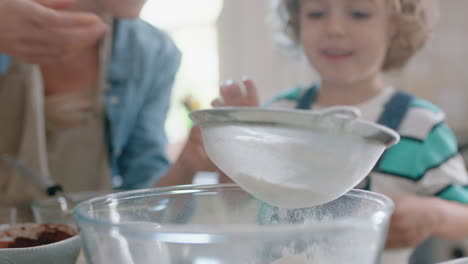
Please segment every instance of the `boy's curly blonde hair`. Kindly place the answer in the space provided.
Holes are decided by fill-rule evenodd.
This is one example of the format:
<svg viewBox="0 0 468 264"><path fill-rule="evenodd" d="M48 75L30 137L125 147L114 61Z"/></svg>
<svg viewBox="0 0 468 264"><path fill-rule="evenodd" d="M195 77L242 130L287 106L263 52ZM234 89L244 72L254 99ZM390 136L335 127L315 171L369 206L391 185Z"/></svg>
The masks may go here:
<svg viewBox="0 0 468 264"><path fill-rule="evenodd" d="M387 55L382 68L384 72L402 68L409 60L414 55L423 48L428 39L431 34L438 19L438 6L436 0L385 0L390 8L392 9L396 32L392 39L388 49ZM300 0L271 0L274 8L273 18L275 23L276 30L280 33L278 40L279 44L288 48L292 48L296 49L301 48L300 43L300 21L299 17L300 5Z"/></svg>

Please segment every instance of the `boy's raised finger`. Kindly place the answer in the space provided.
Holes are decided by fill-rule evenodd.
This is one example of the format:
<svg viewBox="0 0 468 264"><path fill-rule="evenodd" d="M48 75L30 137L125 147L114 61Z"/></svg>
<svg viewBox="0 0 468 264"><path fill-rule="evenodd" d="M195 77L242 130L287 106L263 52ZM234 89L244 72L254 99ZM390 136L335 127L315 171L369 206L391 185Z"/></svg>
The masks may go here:
<svg viewBox="0 0 468 264"><path fill-rule="evenodd" d="M238 83L237 82L229 81L221 88L221 92L222 96L226 103L232 102L235 103L242 97L242 92L240 87Z"/></svg>
<svg viewBox="0 0 468 264"><path fill-rule="evenodd" d="M258 95L256 87L254 82L250 79L246 77L243 78L243 83L245 87L246 96L251 100L257 102L258 100Z"/></svg>

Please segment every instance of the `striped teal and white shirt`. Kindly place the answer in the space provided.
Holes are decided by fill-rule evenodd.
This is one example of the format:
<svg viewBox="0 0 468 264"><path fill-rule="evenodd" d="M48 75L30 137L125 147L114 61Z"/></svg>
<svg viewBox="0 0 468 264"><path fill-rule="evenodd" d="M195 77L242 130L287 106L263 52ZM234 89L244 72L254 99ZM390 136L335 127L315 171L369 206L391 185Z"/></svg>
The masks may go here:
<svg viewBox="0 0 468 264"><path fill-rule="evenodd" d="M389 195L404 194L416 194L426 196L437 196L444 199L468 204L468 178L463 158L459 155L456 138L445 122L445 115L439 108L428 102L414 97L398 129L401 139L399 143L387 150L385 154L366 180L357 187ZM376 122L383 112L388 101L392 98L396 91L389 87L377 96L362 104L356 105L361 111L365 120ZM276 108L296 108L306 89L298 87L280 94L272 99L266 106ZM321 108L312 104L312 110Z"/></svg>

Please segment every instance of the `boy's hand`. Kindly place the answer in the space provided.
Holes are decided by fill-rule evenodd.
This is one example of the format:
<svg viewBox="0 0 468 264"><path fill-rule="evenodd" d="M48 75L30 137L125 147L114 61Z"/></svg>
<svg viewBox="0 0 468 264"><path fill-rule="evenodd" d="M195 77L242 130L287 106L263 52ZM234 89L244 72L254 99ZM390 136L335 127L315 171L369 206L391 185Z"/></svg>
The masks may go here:
<svg viewBox="0 0 468 264"><path fill-rule="evenodd" d="M220 87L220 97L216 99L212 102L213 107L230 107L228 106L236 107L256 107L260 105L257 92L254 82L250 79L244 78L242 82L242 86L237 83L232 81L228 81Z"/></svg>
<svg viewBox="0 0 468 264"><path fill-rule="evenodd" d="M75 0L0 0L0 52L29 63L42 64L52 62L63 57L73 50L88 46L94 43L108 30L108 26L96 15L88 13L71 12L62 10L67 8L74 4Z"/></svg>
<svg viewBox="0 0 468 264"><path fill-rule="evenodd" d="M413 195L391 197L395 204L395 210L392 216L387 241L386 248L401 248L414 247L418 245L426 239L437 232L444 223L444 218L439 205L439 199L431 197L421 197Z"/></svg>

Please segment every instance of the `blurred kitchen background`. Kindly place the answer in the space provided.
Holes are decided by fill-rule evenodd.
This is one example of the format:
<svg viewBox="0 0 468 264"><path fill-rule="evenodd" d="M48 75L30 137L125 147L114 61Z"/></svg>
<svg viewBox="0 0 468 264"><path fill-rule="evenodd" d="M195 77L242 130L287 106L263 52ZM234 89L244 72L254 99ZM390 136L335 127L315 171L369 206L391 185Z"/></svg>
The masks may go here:
<svg viewBox="0 0 468 264"><path fill-rule="evenodd" d="M270 7L269 0L208 0L198 1L176 0L153 0L148 3L143 13L143 18L153 24L167 31L175 40L184 55L181 69L175 87L172 106L167 124L167 129L171 145L170 152L173 158L177 156L179 143L185 139L190 123L183 102L188 95L199 101L201 107L209 107L211 100L217 96L219 83L231 79L237 80L246 75L254 79L258 85L262 101L267 100L279 91L290 88L298 84L308 84L316 80L316 74L308 69L306 62L283 53L274 43L274 34L268 18ZM441 21L433 38L427 46L403 71L394 73L388 78L396 87L409 91L438 105L446 112L448 121L459 139L461 145L468 143L468 72L466 65L468 58L468 34L466 33L468 0L447 0L441 2Z"/></svg>

